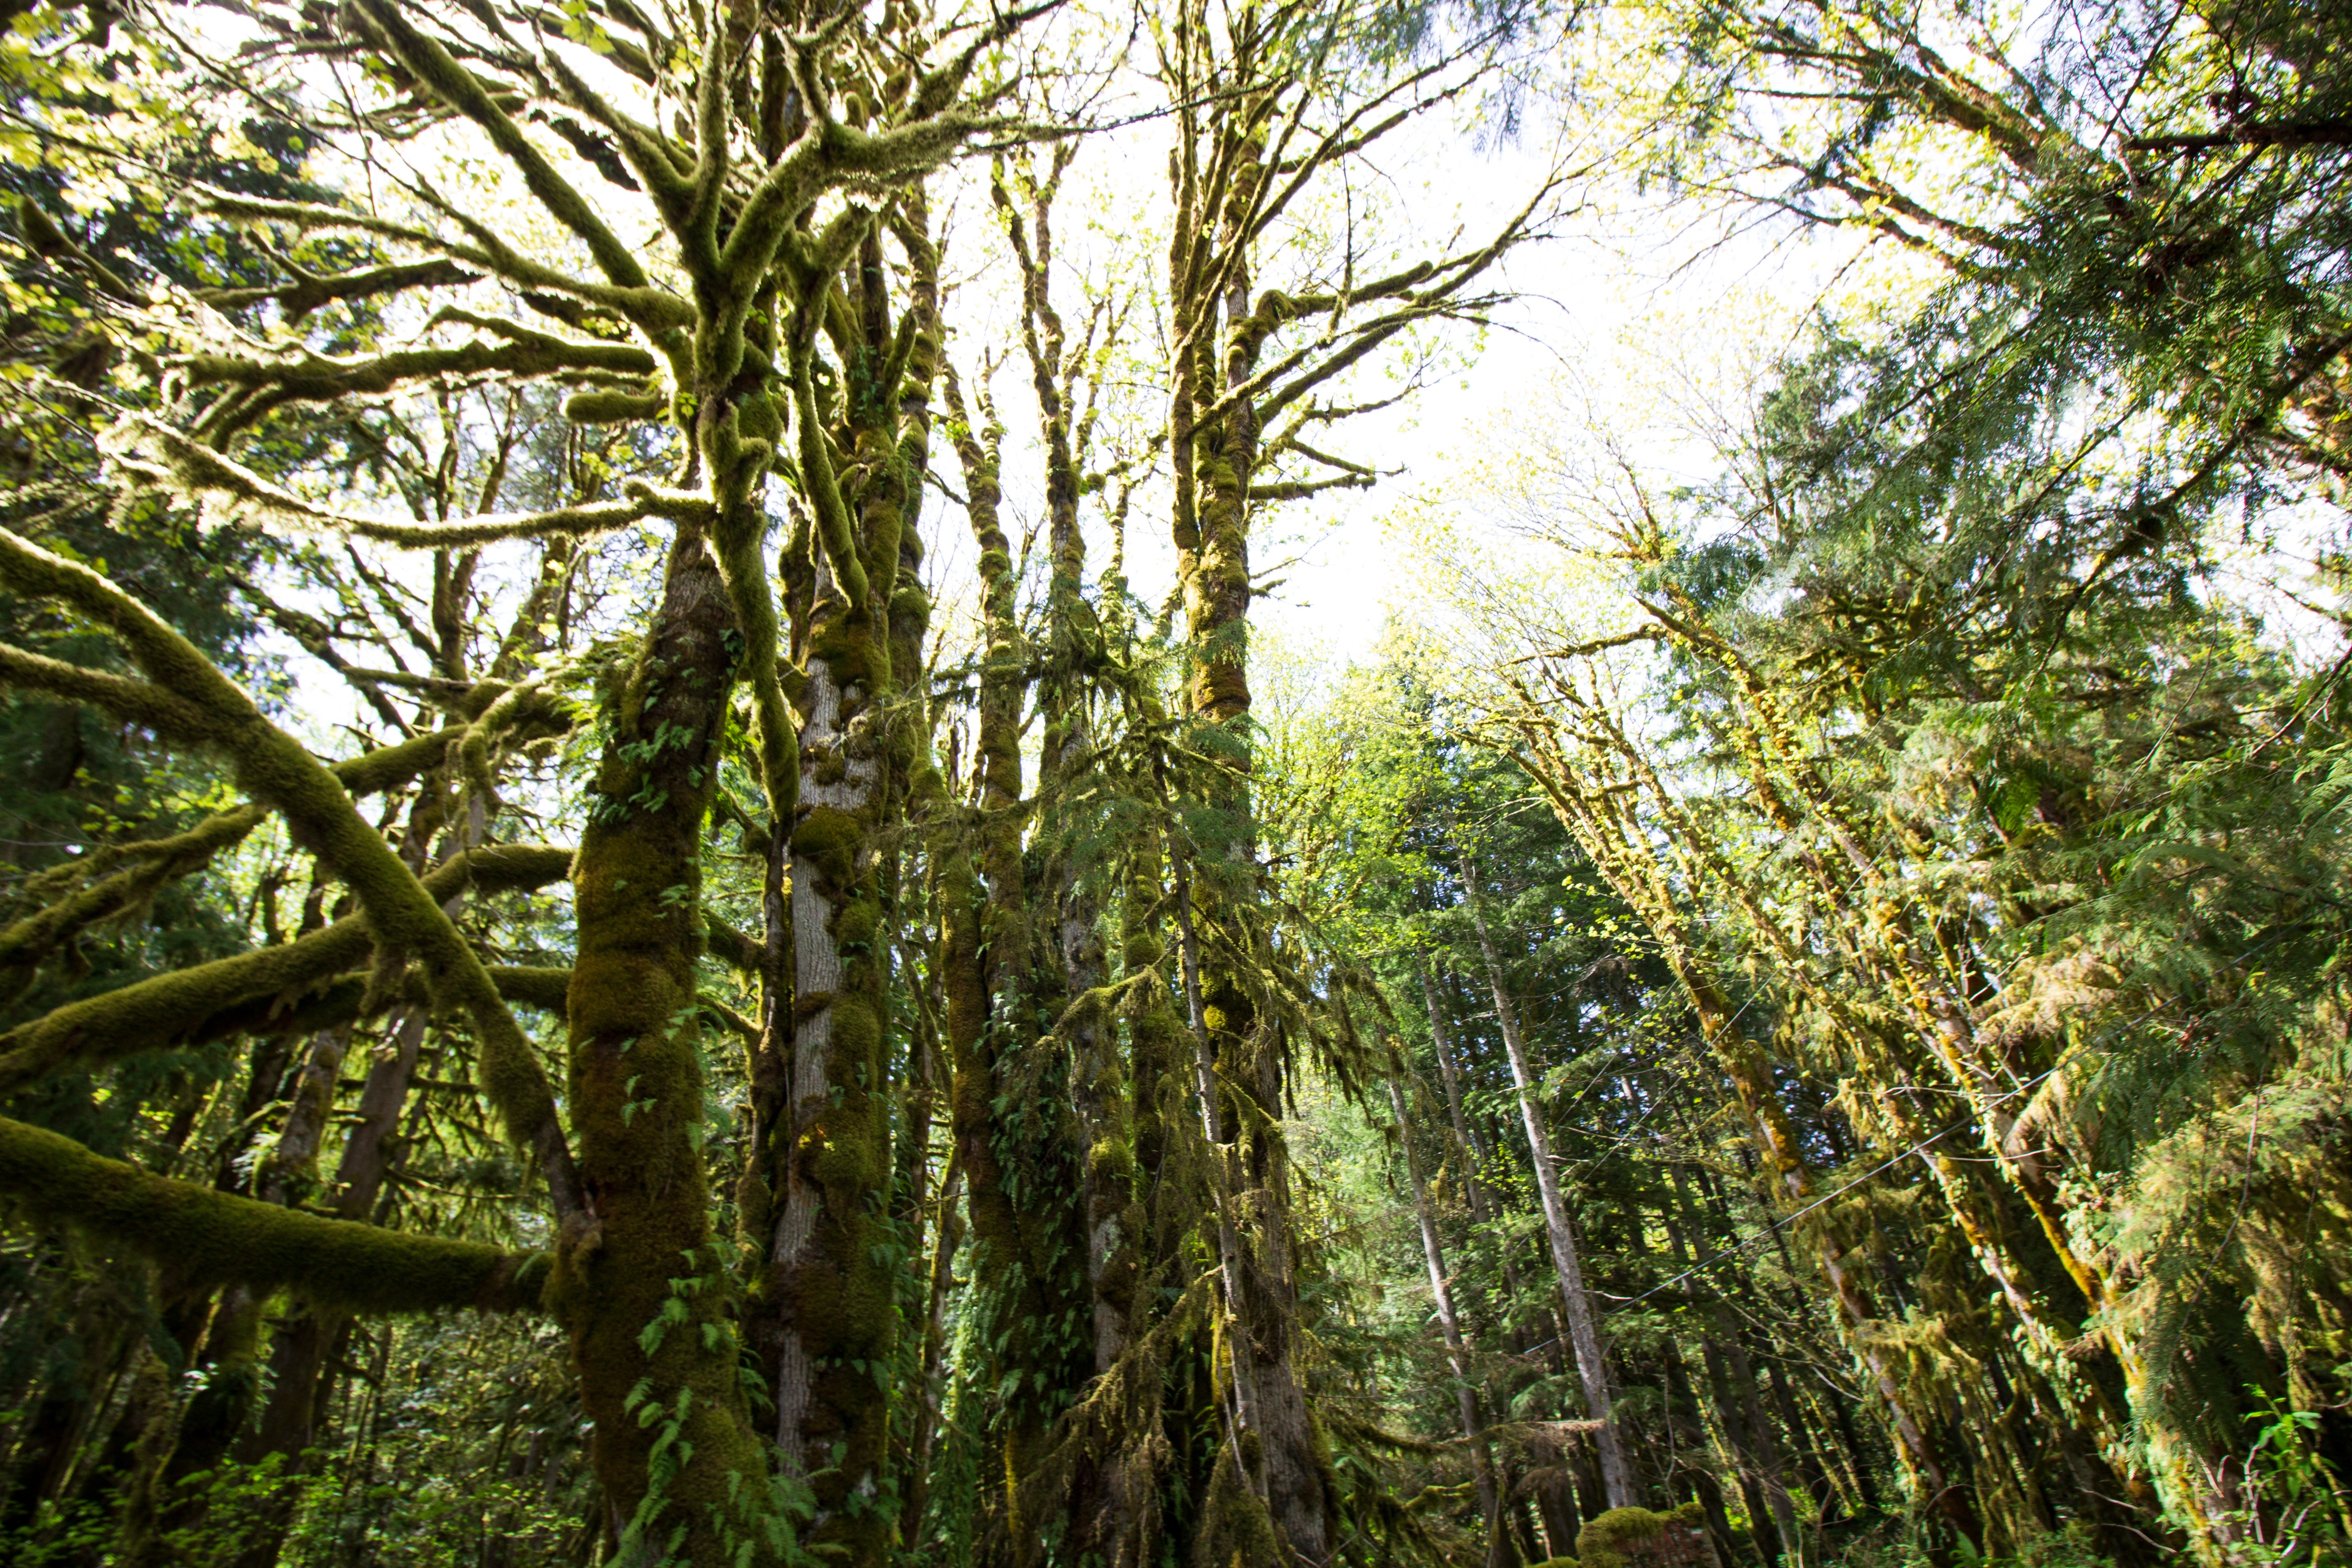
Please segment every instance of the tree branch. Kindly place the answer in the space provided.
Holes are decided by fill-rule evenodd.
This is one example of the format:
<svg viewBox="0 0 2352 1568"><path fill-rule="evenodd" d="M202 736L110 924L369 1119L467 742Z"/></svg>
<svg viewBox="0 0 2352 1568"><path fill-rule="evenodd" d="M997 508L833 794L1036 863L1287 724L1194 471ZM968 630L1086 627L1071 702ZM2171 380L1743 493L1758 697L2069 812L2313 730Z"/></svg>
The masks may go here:
<svg viewBox="0 0 2352 1568"><path fill-rule="evenodd" d="M336 1220L141 1171L46 1130L0 1117L0 1187L21 1209L47 1221L74 1225L204 1281L238 1281L263 1289L290 1286L312 1300L368 1312L416 1312L466 1307L501 1311L536 1309L552 1261L547 1253L513 1254L482 1244L413 1235L349 1221Z"/></svg>
<svg viewBox="0 0 2352 1568"><path fill-rule="evenodd" d="M203 444L143 416L133 415L121 421L101 438L101 447L119 466L171 494L198 501L207 520L217 526L237 525L347 534L409 549L457 549L516 539L562 534L583 536L612 531L654 517L704 521L711 510L707 499L634 481L624 484L626 500L583 504L531 513L489 514L454 523L404 523L333 512L296 496Z"/></svg>
<svg viewBox="0 0 2352 1568"><path fill-rule="evenodd" d="M0 1098L68 1066L89 1070L132 1055L208 1038L231 1027L272 1027L272 1015L294 1009L322 983L367 963L375 935L367 919L352 915L294 941L156 975L63 1005L0 1035ZM572 851L547 846L491 846L474 848L435 868L421 879L422 890L438 903L469 889L478 894L536 889L568 876Z"/></svg>

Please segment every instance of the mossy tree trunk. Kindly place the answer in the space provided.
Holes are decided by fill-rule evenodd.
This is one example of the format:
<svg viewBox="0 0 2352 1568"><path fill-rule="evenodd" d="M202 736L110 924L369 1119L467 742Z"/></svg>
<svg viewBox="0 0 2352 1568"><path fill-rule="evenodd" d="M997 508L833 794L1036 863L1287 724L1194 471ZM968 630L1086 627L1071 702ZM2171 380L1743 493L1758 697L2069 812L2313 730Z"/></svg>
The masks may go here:
<svg viewBox="0 0 2352 1568"><path fill-rule="evenodd" d="M730 1536L761 1543L767 1467L745 1405L704 1165L704 1077L697 994L703 838L734 676L736 626L725 586L702 531L681 527L667 552L661 604L606 721L610 736L572 877L579 932L568 1007L568 1090L588 1213L563 1235L553 1303L569 1331L584 1409L595 1426L593 1454L597 1476L627 1537L659 1543L679 1530L697 1561L727 1557Z"/></svg>
<svg viewBox="0 0 2352 1568"><path fill-rule="evenodd" d="M2139 1410L2157 1398L2106 1268L2075 1238L2055 1181L2072 1160L2063 1139L2032 1150L2011 1136L2028 1060L1990 1060L1977 1044L1968 999L1954 990L1944 965L1926 952L1917 916L1874 851L1869 832L1802 752L1782 694L1684 603L1651 609L1660 631L1721 672L1737 698L1724 723L1768 819L1800 844L1795 862L1826 909L1844 973L1836 981L1822 975L1710 837L1678 809L1639 749L1608 720L1599 727L1629 778L1654 800L1695 868L1727 889L1797 991L1828 1019L1851 1053L1872 1108L1933 1179L1954 1226L2024 1331L2036 1377L2105 1453L2120 1456L2126 1417L2111 1383ZM2211 1458L2195 1458L2196 1440L2168 1415L2146 1425L2158 1490L2192 1522L2217 1515ZM1990 1152L1985 1166L1964 1162L1916 1086L1939 1079L1958 1097ZM2115 1465L2086 1493L2149 1514L2158 1503L2145 1479ZM1863 976L1884 1003L1868 1017L1847 983ZM2011 1223L2009 1193L2022 1197L2032 1222Z"/></svg>
<svg viewBox="0 0 2352 1568"><path fill-rule="evenodd" d="M912 798L934 793L919 657L929 613L919 578L918 504L929 459L930 385L939 370L936 265L918 195L900 205L890 224L905 247L915 282L908 299L894 304L873 219L835 241L856 263L852 288L833 298L830 272L809 274L786 345L796 370L798 475L810 516L797 626L803 627L796 793L788 836L793 994L791 1068L782 1112L785 1157L768 1246L778 1332L778 1436L789 1463L814 1476L819 1513L814 1540L839 1544L857 1561L879 1561L898 1511L886 1493L888 1431L881 1382L895 1352L903 1242L892 1226L892 1009L889 996L896 870ZM807 376L820 335L838 331L838 400L824 407Z"/></svg>
<svg viewBox="0 0 2352 1568"><path fill-rule="evenodd" d="M1334 1499L1296 1357L1297 1287L1287 1152L1281 1128L1287 1045L1256 952L1262 928L1250 784L1248 632L1252 594L1251 542L1258 508L1329 489L1372 485L1377 470L1319 447L1321 430L1383 400L1352 404L1329 396L1336 380L1414 324L1480 308L1479 279L1522 238L1550 185L1484 246L1381 275L1340 241L1312 275L1350 279L1347 289L1266 287L1271 237L1307 193L1336 186L1370 146L1484 68L1475 44L1369 88L1350 79L1280 15L1254 8L1215 17L1202 0L1184 0L1156 37L1159 72L1176 108L1167 297L1171 525L1185 618L1187 700L1195 751L1216 760L1201 779L1185 783L1187 818L1200 842L1186 849L1201 953L1199 1013L1225 1106L1212 1120L1231 1141L1232 1186L1247 1264L1232 1283L1237 1384L1255 1408L1251 1484L1290 1552L1309 1564L1327 1560ZM1328 88L1338 107L1327 109L1307 80Z"/></svg>
<svg viewBox="0 0 2352 1568"><path fill-rule="evenodd" d="M1776 1200L1790 1213L1806 1210L1818 1192L1813 1172L1779 1094L1764 1053L1737 1027L1738 1016L1699 963L1666 878L1621 795L1611 795L1582 771L1557 734L1521 727L1526 768L1566 825L1577 834L1597 867L1654 931L1697 1016L1700 1030L1733 1089ZM1810 1229L1841 1323L1885 1406L1904 1457L1931 1507L1972 1544L1983 1542L1983 1523L1907 1390L1899 1384L1893 1361L1868 1338L1873 1314L1848 1249L1829 1226Z"/></svg>

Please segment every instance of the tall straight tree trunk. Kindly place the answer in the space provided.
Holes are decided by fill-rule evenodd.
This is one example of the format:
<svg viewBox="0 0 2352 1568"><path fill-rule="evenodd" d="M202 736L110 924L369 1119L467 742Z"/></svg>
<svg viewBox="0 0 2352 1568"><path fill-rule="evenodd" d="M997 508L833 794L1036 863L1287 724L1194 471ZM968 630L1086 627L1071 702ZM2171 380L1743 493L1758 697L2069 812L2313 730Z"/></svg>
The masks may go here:
<svg viewBox="0 0 2352 1568"><path fill-rule="evenodd" d="M971 1307L988 1360L965 1371L979 1387L1004 1390L984 1438L997 1447L989 1490L1003 1505L991 1518L982 1551L991 1561L1008 1560L1044 1528L1031 1480L1044 1458L1060 1407L1096 1370L1092 1335L1080 1353L1047 1329L1073 1312L1090 1317L1084 1177L1063 1142L1066 1127L1016 1076L1034 1062L1043 1017L1058 1011L1070 992L1052 892L1058 879L1033 877L1025 860L1022 720L1030 681L1012 553L999 518L1001 426L985 380L972 388L980 419L971 419L959 378L950 370L945 384L980 560L984 639L973 762L978 800L942 840L942 943L955 1159L966 1185L974 1273L990 1287ZM1071 1097L1083 1101L1086 1051L1073 1050ZM1072 1494L1081 1534L1095 1526L1090 1507ZM1084 1104L1079 1105L1079 1136L1088 1135Z"/></svg>
<svg viewBox="0 0 2352 1568"><path fill-rule="evenodd" d="M1701 1345L1710 1396L1729 1458L1735 1468L1759 1553L1767 1568L1780 1557L1782 1500L1768 1500L1765 1483L1766 1467L1760 1458L1750 1415L1751 1403L1737 1398L1722 1347L1736 1337L1737 1329L1720 1302L1710 1310L1708 1324L1702 1330ZM1679 1161L1668 1165L1675 1201L1664 1216L1676 1269L1688 1271L1692 1263L1685 1239L1685 1222L1697 1216Z"/></svg>
<svg viewBox="0 0 2352 1568"><path fill-rule="evenodd" d="M1767 1500L1762 1469L1750 1436L1751 1426L1743 1403L1738 1397L1721 1347L1728 1331L1719 1321L1711 1325L1701 1343L1714 1409L1736 1472L1751 1526L1751 1535L1763 1567L1769 1568L1780 1559L1782 1541L1776 1521L1779 1510Z"/></svg>
<svg viewBox="0 0 2352 1568"><path fill-rule="evenodd" d="M1246 203L1265 176L1265 121L1244 110L1229 126L1231 167L1205 209L1197 170L1180 157L1174 169L1180 214L1171 271L1179 353L1171 390L1171 436L1175 471L1173 533L1191 653L1187 696L1192 717L1213 731L1203 742L1226 762L1206 793L1235 836L1217 847L1222 864L1195 864L1192 891L1197 920L1245 941L1248 862L1253 852L1247 741L1250 489L1261 457L1257 405L1244 391L1263 340L1239 329L1250 312ZM1318 1568L1328 1560L1331 1500L1296 1363L1297 1306L1287 1145L1280 1125L1285 1052L1272 1019L1262 1018L1239 964L1221 957L1201 964L1200 1023L1220 1077L1254 1104L1236 1103L1228 1123L1232 1203L1244 1265L1235 1284L1234 1377L1253 1402L1266 1508L1288 1551Z"/></svg>
<svg viewBox="0 0 2352 1568"><path fill-rule="evenodd" d="M1041 185L1030 178L1026 224L1001 170L993 190L1023 277L1023 337L1043 425L1049 566L1045 668L1039 680L1038 710L1045 726L1040 749L1040 794L1055 816L1041 823L1047 851L1045 904L1067 997L1076 1001L1103 984L1108 964L1097 927L1101 900L1097 853L1085 858L1076 842L1093 837L1079 799L1093 743L1087 676L1090 613L1084 600L1085 540L1079 522L1085 432L1076 418L1065 324L1053 301L1053 202L1076 148L1065 142L1052 151L1050 174ZM1086 1149L1080 1170L1095 1373L1109 1371L1125 1344L1137 1253L1124 1224L1134 1197L1125 1088L1108 1016L1088 1007L1069 1022L1071 1099ZM1082 1500L1081 1513L1125 1508L1117 1499Z"/></svg>
<svg viewBox="0 0 2352 1568"><path fill-rule="evenodd" d="M879 705L890 689L885 630L872 606L834 600L818 606L808 662L798 820L792 829L790 889L795 1001L789 1092L791 1163L771 1255L781 1274L783 1335L777 1385L778 1439L790 1464L814 1479L823 1519L858 1540L862 1562L873 1531L845 1511L880 1479L887 1420L873 1369L887 1363L892 1289L872 1259L887 1216L871 1210L869 1197L887 1187L887 1005L881 897L874 848L887 801Z"/></svg>
<svg viewBox="0 0 2352 1568"><path fill-rule="evenodd" d="M1745 1337L1722 1309L1717 1308L1717 1323L1731 1378L1733 1395L1738 1399L1751 1450L1757 1464L1760 1487L1780 1541L1783 1561L1801 1564L1803 1559L1802 1539L1786 1479L1780 1445L1765 1410Z"/></svg>
<svg viewBox="0 0 2352 1568"><path fill-rule="evenodd" d="M1468 1446L1489 1542L1489 1563L1498 1568L1509 1568L1509 1553L1497 1548L1506 1541L1490 1449L1479 1417L1470 1360L1454 1308L1450 1279L1444 1267L1441 1239L1423 1171L1412 1140L1412 1121L1397 1076L1388 1079L1389 1099L1405 1154L1409 1180L1434 1308L1454 1376L1455 1398L1465 1442Z"/></svg>
<svg viewBox="0 0 2352 1568"><path fill-rule="evenodd" d="M1631 1468L1612 1417L1606 1365L1540 1103L1517 1018L1486 920L1477 889L1475 861L1465 855L1462 868L1466 905L1477 934L1516 1086L1573 1352L1583 1385L1591 1419L1599 1424L1593 1435L1606 1493L1612 1509L1636 1506L1637 1497Z"/></svg>
<svg viewBox="0 0 2352 1568"><path fill-rule="evenodd" d="M1766 1374L1775 1405L1794 1451L1795 1466L1814 1504L1817 1516L1827 1516L1831 1499L1838 1492L1822 1462L1818 1447L1806 1421L1804 1413L1790 1391L1782 1362L1775 1355L1767 1361Z"/></svg>
<svg viewBox="0 0 2352 1568"><path fill-rule="evenodd" d="M303 1468L302 1455L311 1443L328 1337L347 1317L338 1312L330 1325L316 1309L301 1310L278 1330L270 1348L270 1387L259 1425L247 1432L237 1447L237 1458L249 1465L273 1454L284 1456L283 1476L289 1478ZM280 1205L295 1201L295 1186L313 1167L331 1109L351 1031L344 1026L319 1032L296 1079L286 1123L263 1171L256 1195ZM297 1499L288 1488L254 1505L240 1564L265 1565L275 1561Z"/></svg>
<svg viewBox="0 0 2352 1568"><path fill-rule="evenodd" d="M399 1154L399 1131L431 1013L424 1005L400 1009L388 1048L372 1058L329 1195L337 1217L367 1224L381 1219L383 1188ZM270 1392L259 1423L239 1447L248 1463L271 1454L284 1456L284 1475L300 1474L333 1385L330 1368L352 1329L351 1313L307 1304L277 1331L270 1349ZM432 615L438 643L435 667L446 679L470 684L477 694L520 678L532 653L545 645L544 622L561 597L573 548L569 541L542 548L538 578L478 681L466 666L466 590L478 556L436 552ZM491 803L452 755L424 776L399 852L413 873L422 874L436 835L444 864L487 842ZM275 1202L289 1202L291 1186L312 1168L334 1100L350 1030L322 1033L296 1083L285 1131L269 1166L269 1188L257 1194ZM296 1500L289 1492L277 1497L239 1559L243 1568L265 1568L277 1558ZM481 491L483 505L493 500L505 472L502 458ZM444 901L443 912L455 921L466 900L462 889Z"/></svg>
<svg viewBox="0 0 2352 1568"><path fill-rule="evenodd" d="M1696 1391L1692 1386L1685 1360L1676 1342L1669 1336L1662 1347L1667 1389L1673 1405L1668 1418L1678 1447L1705 1446L1706 1435ZM1709 1536L1715 1544L1721 1568L1732 1568L1732 1536L1721 1489L1712 1470L1696 1463L1688 1465L1694 1491L1704 1513Z"/></svg>
<svg viewBox="0 0 2352 1568"><path fill-rule="evenodd" d="M2227 1506L2217 1489L2223 1465L2191 1434L2179 1429L2155 1388L2104 1262L2078 1246L2066 1224L2060 1181L2069 1160L2062 1141L2013 1140L2015 1065L1990 1059L1978 1047L1967 996L1949 984L1855 819L1811 763L1778 694L1724 641L1696 620L1679 630L1688 647L1730 673L1746 696L1736 719L1758 801L1792 847L1825 901L1849 971L1874 979L1909 1018L1909 1033L1972 1107L1991 1163L2025 1200L2051 1252L2073 1281L2119 1367L2161 1490L2198 1538L2210 1543ZM1795 942L1678 810L1643 752L1617 735L1627 762L1693 853L1713 870L1783 960L1789 974L1839 1027L1864 1063L1874 1100L1935 1176L1973 1256L2014 1310L2069 1416L2109 1451L2120 1449L2126 1423L2098 1380L2071 1370L2084 1352L2080 1321L2044 1293L2032 1289L1998 1190L1979 1193L1971 1173L1918 1128L1905 1089L1929 1077L1923 1063L1890 1058L1892 1042L1801 959ZM2123 1497L2153 1502L2146 1479L2125 1468L2111 1481ZM1801 808L1847 865L1845 876L1800 826Z"/></svg>
<svg viewBox="0 0 2352 1568"><path fill-rule="evenodd" d="M776 1321L777 1435L788 1465L812 1479L819 1511L810 1539L861 1565L884 1561L896 1512L874 1500L886 1483L890 1425L880 1386L894 1358L901 1293L891 1212L892 1148L890 925L901 834L918 783L928 775L927 740L907 720L927 710L915 657L929 611L919 582L919 484L929 465L929 399L940 350L933 315L936 263L919 193L910 192L890 223L911 263L910 300L894 308L878 230L870 226L854 244L855 277L805 279L788 342L800 490L812 521L789 580L795 598L805 590L805 679L793 700L800 716L788 836L793 999L789 1075L777 1139L783 1164L769 1250ZM819 405L815 354L829 322L846 328L838 402ZM745 560L757 561L757 534L746 532Z"/></svg>

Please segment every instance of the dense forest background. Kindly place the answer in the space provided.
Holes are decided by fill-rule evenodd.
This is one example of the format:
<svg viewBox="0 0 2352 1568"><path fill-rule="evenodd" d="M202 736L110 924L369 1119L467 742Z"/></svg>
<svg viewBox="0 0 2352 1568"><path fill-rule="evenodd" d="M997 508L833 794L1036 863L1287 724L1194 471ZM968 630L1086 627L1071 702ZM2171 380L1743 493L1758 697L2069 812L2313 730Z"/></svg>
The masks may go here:
<svg viewBox="0 0 2352 1568"><path fill-rule="evenodd" d="M1469 1565L2327 1564L2352 1561L2352 16L2334 1L1200 0L1002 8L938 0L254 1L0 6L0 1560L29 1565ZM1680 314L1598 353L1568 293L1614 266ZM1284 605L1322 594L1357 629L1335 653ZM1389 575L1305 549L1338 526Z"/></svg>

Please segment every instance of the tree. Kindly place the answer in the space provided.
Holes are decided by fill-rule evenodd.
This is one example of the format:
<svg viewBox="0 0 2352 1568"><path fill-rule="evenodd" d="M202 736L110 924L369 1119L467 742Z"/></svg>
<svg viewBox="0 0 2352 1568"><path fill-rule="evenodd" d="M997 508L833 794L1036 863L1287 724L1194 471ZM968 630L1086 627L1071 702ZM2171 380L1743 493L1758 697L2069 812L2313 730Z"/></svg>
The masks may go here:
<svg viewBox="0 0 2352 1568"><path fill-rule="evenodd" d="M772 901L757 1074L789 1057L794 1076L755 1131L772 1264L748 1328L772 1375L788 1475L816 1475L813 1535L876 1556L884 1516L858 1507L881 1464L881 1410L856 1392L890 1343L873 1207L889 1175L877 1085L886 1059L872 840L905 809L908 742L894 739L892 658L919 644L925 606L899 569L920 556L908 512L925 456L929 340L882 283L883 209L920 243L919 178L996 121L969 89L977 61L1024 18L971 29L909 15L872 30L844 18L806 36L733 12L675 37L634 12L588 23L528 7L464 18L359 5L326 30L304 15L264 13L258 58L341 73L361 108L299 129L341 138L355 157L424 123L462 127L508 165L560 242L534 245L518 214L465 204L420 174L386 206L194 192L207 220L232 230L357 236L386 259L322 276L289 259L282 297L444 299L415 345L331 360L301 342L299 320L252 315L225 348L200 340L204 307L163 286L126 289L184 395L177 407L119 416L103 443L129 473L226 523L304 529L457 553L506 539L580 537L653 521L670 530L657 593L598 702L604 758L571 871L577 927L561 1092L428 879L415 824L406 859L351 806L349 793L167 624L100 574L17 539L9 585L109 631L143 678L82 675L26 654L11 668L17 686L96 703L177 743L232 752L239 782L352 889L361 907L335 967L369 961L382 998L418 963L435 1003L466 1020L485 1093L543 1182L555 1238L551 1263L467 1253L446 1299L521 1300L512 1280L547 1276L546 1300L570 1334L603 1486L626 1538L699 1560L782 1550L789 1530L751 1419L709 1204L697 993L703 823L719 785L734 686L748 689L774 886L792 865L798 921ZM237 459L278 411L411 395L480 377L569 387L568 417L634 425L645 472L520 515L469 508L418 524L384 524L311 502ZM454 695L457 822L479 840L496 814L489 755L548 686L498 668ZM788 671L764 555L771 475L788 476L803 520L783 589L805 664ZM316 1298L364 1296L378 1284L351 1263L411 1257L387 1233L355 1227L352 1256L323 1244L296 1280ZM577 182L589 177L636 195L666 240L656 273ZM220 1196L205 1211L261 1240L309 1221ZM212 972L175 973L154 1015L177 1028ZM69 1037L13 1052L19 1076L72 1058ZM683 89L693 118L656 126L651 101ZM559 127L552 145L517 116L533 102ZM819 402L821 342L842 357ZM94 1218L51 1182L52 1210Z"/></svg>

